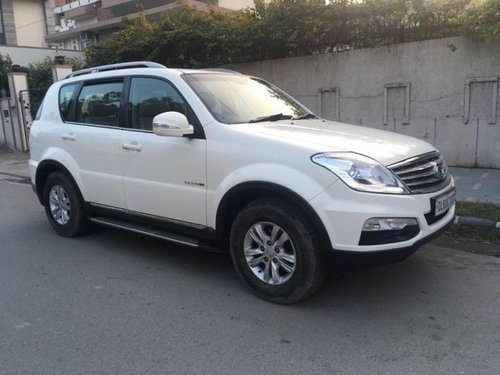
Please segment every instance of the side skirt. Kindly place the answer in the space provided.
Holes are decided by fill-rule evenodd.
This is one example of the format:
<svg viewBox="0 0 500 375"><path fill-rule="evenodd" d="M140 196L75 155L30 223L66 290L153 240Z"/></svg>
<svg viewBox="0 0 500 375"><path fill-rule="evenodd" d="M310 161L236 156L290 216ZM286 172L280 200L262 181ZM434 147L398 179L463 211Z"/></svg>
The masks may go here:
<svg viewBox="0 0 500 375"><path fill-rule="evenodd" d="M182 222L134 212L123 209L88 203L86 209L90 221L94 223L111 227L125 230L161 239L181 245L200 249L212 252L223 252L217 245L215 230L204 226Z"/></svg>

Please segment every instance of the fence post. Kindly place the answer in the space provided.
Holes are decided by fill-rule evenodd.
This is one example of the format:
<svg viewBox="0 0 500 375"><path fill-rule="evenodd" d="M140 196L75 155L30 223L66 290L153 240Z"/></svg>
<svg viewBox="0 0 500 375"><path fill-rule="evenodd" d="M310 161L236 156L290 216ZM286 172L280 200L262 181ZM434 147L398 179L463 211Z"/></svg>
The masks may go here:
<svg viewBox="0 0 500 375"><path fill-rule="evenodd" d="M55 64L57 65L53 65L52 69L53 81L56 82L64 78L70 74L71 74L73 70L71 65L63 65Z"/></svg>

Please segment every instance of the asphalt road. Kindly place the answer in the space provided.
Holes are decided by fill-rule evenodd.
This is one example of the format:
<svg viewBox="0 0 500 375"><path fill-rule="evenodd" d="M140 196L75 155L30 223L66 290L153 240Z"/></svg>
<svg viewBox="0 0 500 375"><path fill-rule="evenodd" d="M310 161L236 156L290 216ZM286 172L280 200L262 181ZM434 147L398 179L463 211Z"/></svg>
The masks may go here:
<svg viewBox="0 0 500 375"><path fill-rule="evenodd" d="M240 284L227 257L176 247L161 241L105 228L80 239L59 238L51 229L29 186L0 183L0 374L356 374L498 374L500 367L500 259L429 245L403 263L383 267L333 274L318 295L297 306L278 306L257 299Z"/></svg>

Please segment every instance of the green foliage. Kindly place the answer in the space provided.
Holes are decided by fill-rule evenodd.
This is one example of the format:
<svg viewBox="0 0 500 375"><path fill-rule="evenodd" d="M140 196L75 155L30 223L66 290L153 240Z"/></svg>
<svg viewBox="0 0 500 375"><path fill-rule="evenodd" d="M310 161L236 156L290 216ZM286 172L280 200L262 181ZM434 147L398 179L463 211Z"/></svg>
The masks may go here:
<svg viewBox="0 0 500 375"><path fill-rule="evenodd" d="M8 81L7 74L11 71L12 67L12 61L9 55L4 56L0 53L0 90L6 90L6 94L8 95L9 88L8 87Z"/></svg>
<svg viewBox="0 0 500 375"><path fill-rule="evenodd" d="M27 73L28 79L28 85L30 92L30 100L32 116L35 115L48 88L53 82L52 68L55 63L55 59L48 57L43 60L38 62L29 64L28 67L23 69ZM84 68L84 61L77 58L66 58L66 64L72 66L73 70L78 70Z"/></svg>
<svg viewBox="0 0 500 375"><path fill-rule="evenodd" d="M500 40L500 0L472 0L465 8L465 10L457 17L458 21L462 26L464 33L474 39L482 41Z"/></svg>
<svg viewBox="0 0 500 375"><path fill-rule="evenodd" d="M30 64L28 67L19 67L18 71L27 73L28 77L28 82L30 90L45 90L53 83L52 76L52 67L55 63L53 58L48 57L39 62ZM0 53L0 89L5 89L8 96L8 89L9 91L7 74L13 71L12 67L13 63L9 55L4 56ZM66 63L72 66L74 70L82 69L85 63L83 60L75 58L66 58Z"/></svg>
<svg viewBox="0 0 500 375"><path fill-rule="evenodd" d="M158 22L151 22L143 15L133 21L129 21L126 27L109 39L93 45L86 50L87 62L91 65L146 59L177 67L203 67L267 59L323 53L355 48L371 47L401 42L453 36L460 33L485 39L499 38L499 0L331 0L326 5L324 0L273 0L269 2L255 0L255 6L244 10L226 13L214 11L203 12L187 6L177 12L167 12Z"/></svg>
<svg viewBox="0 0 500 375"><path fill-rule="evenodd" d="M28 77L28 83L30 90L46 90L53 82L52 71L52 67L55 63L55 59L48 57L43 60L38 62L29 64L26 70ZM77 70L81 69L84 65L84 61L76 58L66 58L66 64L73 66L73 70Z"/></svg>

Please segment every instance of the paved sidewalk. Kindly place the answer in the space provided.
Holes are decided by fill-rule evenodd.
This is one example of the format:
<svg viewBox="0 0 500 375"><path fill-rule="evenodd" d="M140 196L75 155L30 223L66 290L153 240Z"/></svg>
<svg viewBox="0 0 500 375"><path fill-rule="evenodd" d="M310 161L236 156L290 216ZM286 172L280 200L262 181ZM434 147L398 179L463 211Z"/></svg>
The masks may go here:
<svg viewBox="0 0 500 375"><path fill-rule="evenodd" d="M493 203L500 205L500 169L467 168L450 167L450 171L454 177L457 188L457 200L459 201Z"/></svg>
<svg viewBox="0 0 500 375"><path fill-rule="evenodd" d="M500 169L465 168L450 167L451 172L454 176L457 188L457 200L461 201L494 203L500 205ZM0 147L0 181L8 181L24 183L29 183L29 172L27 164L29 157L27 153L12 152L7 149Z"/></svg>
<svg viewBox="0 0 500 375"><path fill-rule="evenodd" d="M27 162L29 159L29 154L27 153L13 152L5 148L0 146L0 181L19 183L30 183L29 178L29 171Z"/></svg>

